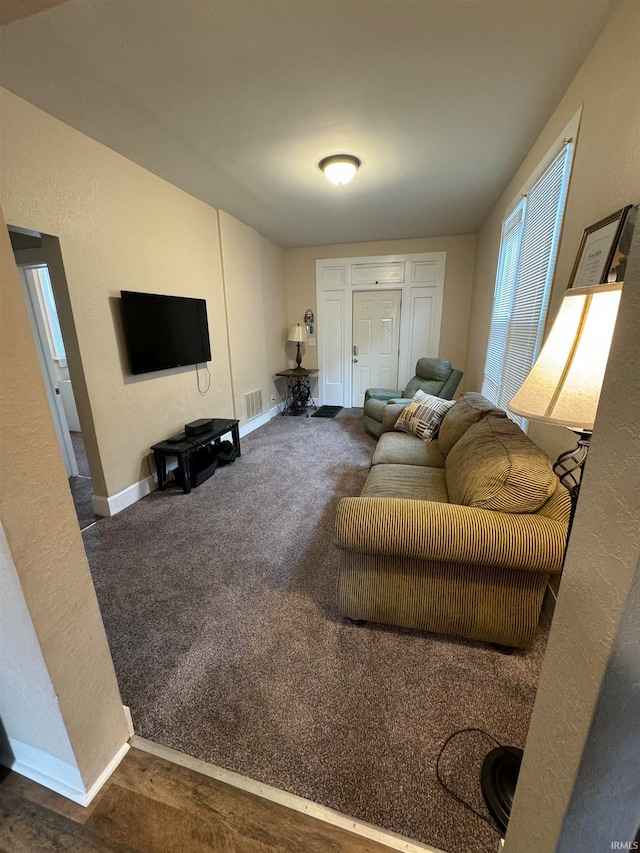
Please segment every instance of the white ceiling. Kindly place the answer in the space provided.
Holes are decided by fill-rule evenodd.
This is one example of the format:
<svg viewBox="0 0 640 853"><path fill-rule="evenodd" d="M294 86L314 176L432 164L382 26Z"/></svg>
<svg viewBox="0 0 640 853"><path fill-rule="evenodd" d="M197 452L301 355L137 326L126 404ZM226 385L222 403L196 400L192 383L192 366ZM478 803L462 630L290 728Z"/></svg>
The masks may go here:
<svg viewBox="0 0 640 853"><path fill-rule="evenodd" d="M234 215L276 243L286 247L476 232L541 130L605 24L615 0L72 0L4 26L0 32L0 84L199 198ZM330 186L316 165L323 156L341 152L357 154L363 165L350 185Z"/></svg>

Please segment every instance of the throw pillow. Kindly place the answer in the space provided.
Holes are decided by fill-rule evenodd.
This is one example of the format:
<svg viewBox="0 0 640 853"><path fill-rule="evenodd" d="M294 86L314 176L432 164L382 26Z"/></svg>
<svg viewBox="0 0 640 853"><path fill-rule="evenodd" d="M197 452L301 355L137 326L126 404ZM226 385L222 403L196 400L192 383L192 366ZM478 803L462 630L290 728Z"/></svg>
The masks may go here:
<svg viewBox="0 0 640 853"><path fill-rule="evenodd" d="M489 415L469 428L453 447L446 458L446 483L451 503L507 513L534 513L542 507L558 487L558 480L552 469L551 462L544 452L527 437L516 423L505 417Z"/></svg>
<svg viewBox="0 0 640 853"><path fill-rule="evenodd" d="M411 402L401 413L395 425L395 429L415 436L425 441L430 441L436 437L442 420L449 409L454 405L454 401L446 400L418 390L413 397Z"/></svg>

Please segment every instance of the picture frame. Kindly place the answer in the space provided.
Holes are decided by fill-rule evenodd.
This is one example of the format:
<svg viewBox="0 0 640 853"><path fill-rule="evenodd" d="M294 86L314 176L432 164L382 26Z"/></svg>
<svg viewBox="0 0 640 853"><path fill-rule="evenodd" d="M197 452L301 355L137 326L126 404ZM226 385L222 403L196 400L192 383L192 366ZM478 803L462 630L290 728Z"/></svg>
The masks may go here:
<svg viewBox="0 0 640 853"><path fill-rule="evenodd" d="M627 215L633 205L627 205L609 216L597 222L585 229L581 241L569 281L568 288L574 288L583 287L605 283L611 270Z"/></svg>
<svg viewBox="0 0 640 853"><path fill-rule="evenodd" d="M610 283L620 282L624 282L627 263L632 240L640 208L639 203L629 209L622 225L607 274L606 281Z"/></svg>

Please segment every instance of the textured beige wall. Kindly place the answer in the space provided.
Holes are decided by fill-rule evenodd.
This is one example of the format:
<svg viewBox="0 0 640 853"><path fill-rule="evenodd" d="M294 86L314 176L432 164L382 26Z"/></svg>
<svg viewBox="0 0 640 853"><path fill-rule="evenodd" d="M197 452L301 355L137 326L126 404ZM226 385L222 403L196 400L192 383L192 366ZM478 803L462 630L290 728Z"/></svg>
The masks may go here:
<svg viewBox="0 0 640 853"><path fill-rule="evenodd" d="M488 337L499 247L501 223L506 208L576 111L584 104L574 161L549 313L549 324L554 317L569 279L583 231L586 227L627 204L640 202L640 169L638 165L640 146L640 111L637 106L637 93L640 89L640 4L635 0L624 0L616 8L609 22L535 144L484 224L478 236L476 266L469 335L467 388L480 390ZM531 436L553 456L575 443L571 434L562 429L532 425Z"/></svg>
<svg viewBox="0 0 640 853"><path fill-rule="evenodd" d="M89 788L129 737L110 654L59 449L25 305L4 220L0 214L0 433L0 516L16 572L82 779ZM37 703L40 677L35 670L23 673L24 685L32 684L33 695L17 694L10 701L25 702L24 717L34 719L29 702ZM42 748L42 731L35 730L30 744ZM23 725L14 737L24 742L30 733ZM4 649L2 658L10 658L10 650ZM45 726L43 718L33 724ZM22 710L13 706L13 716Z"/></svg>
<svg viewBox="0 0 640 853"><path fill-rule="evenodd" d="M8 223L59 237L97 444L101 458L107 495L113 495L148 475L145 458L151 444L177 431L188 420L232 412L232 400L216 210L208 206L6 91L0 92L0 191ZM121 288L207 298L212 351L210 392L202 398L197 391L195 367L183 368L137 377L130 376L122 341L118 299Z"/></svg>
<svg viewBox="0 0 640 853"><path fill-rule="evenodd" d="M287 313L285 271L285 250L260 236L261 267L263 286L263 313L265 333L268 395L265 399L265 409L272 406L270 399L273 394L280 403L280 387L274 380L275 374L287 366L285 349L287 333Z"/></svg>
<svg viewBox="0 0 640 853"><path fill-rule="evenodd" d="M637 342L640 325L640 233L636 233L587 465L569 545L559 595L539 685L504 853L595 853L612 849L611 841L630 841L640 815L640 791L636 762L627 760L638 753L638 698L640 691L637 642L622 645L622 691L617 704L600 702L604 680L623 612L628 611L627 635L637 634L640 613L626 604L640 557L640 349ZM599 753L600 761L589 760ZM593 716L599 702L600 714Z"/></svg>
<svg viewBox="0 0 640 853"><path fill-rule="evenodd" d="M254 230L225 212L219 211L221 250L228 319L233 388L236 416L242 423L246 422L244 394L261 388L265 412L271 407L270 398L275 392L273 372L283 367L284 351L278 363L277 351L282 341L285 312L283 261L283 250L263 238Z"/></svg>
<svg viewBox="0 0 640 853"><path fill-rule="evenodd" d="M440 355L449 359L456 368L466 370L467 358L467 338L470 313L474 271L476 238L471 235L464 235L363 243L334 245L285 250L288 320L288 326L302 322L306 309L311 308L317 315L315 260L329 258L359 257L443 251L447 252L440 346ZM317 367L317 348L306 346L303 363L306 367ZM295 346L289 345L290 366L294 366ZM461 389L465 386L465 376Z"/></svg>

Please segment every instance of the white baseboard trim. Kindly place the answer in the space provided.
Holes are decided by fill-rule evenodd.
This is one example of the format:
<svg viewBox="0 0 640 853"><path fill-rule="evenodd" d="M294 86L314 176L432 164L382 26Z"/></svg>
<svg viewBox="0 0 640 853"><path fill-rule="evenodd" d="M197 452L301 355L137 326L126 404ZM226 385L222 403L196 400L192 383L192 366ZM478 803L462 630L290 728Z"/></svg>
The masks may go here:
<svg viewBox="0 0 640 853"><path fill-rule="evenodd" d="M83 804L82 800L87 795L79 770L75 764L71 764L40 749L12 738L7 738L7 742L0 756L0 764L78 803Z"/></svg>
<svg viewBox="0 0 640 853"><path fill-rule="evenodd" d="M437 848L411 840L401 835L375 826L304 798L284 791L242 775L192 757L173 749L155 743L135 735L131 741L131 746L242 790L279 804L388 847L402 853L445 853Z"/></svg>
<svg viewBox="0 0 640 853"><path fill-rule="evenodd" d="M107 497L96 495L92 496L92 501L94 512L98 515L106 517L110 517L127 508L157 488L156 481L151 475L135 483L118 493L112 496Z"/></svg>
<svg viewBox="0 0 640 853"><path fill-rule="evenodd" d="M124 714L127 722L128 733L130 738L135 734L134 729L132 717L131 712L129 706L123 705Z"/></svg>
<svg viewBox="0 0 640 853"><path fill-rule="evenodd" d="M122 745L116 754L102 772L94 783L89 789L86 794L86 801L80 804L84 806L88 806L111 776L130 749L130 744L127 742Z"/></svg>
<svg viewBox="0 0 640 853"><path fill-rule="evenodd" d="M264 425L274 417L281 413L279 407L275 406L261 415L244 424L239 427L239 433L241 438L258 428Z"/></svg>
<svg viewBox="0 0 640 853"><path fill-rule="evenodd" d="M149 494L157 488L156 478L150 475L119 492L112 496L93 495L92 500L93 509L96 514L103 517L111 517L132 505L142 498ZM241 438L263 425L280 413L280 409L275 405L273 408L240 427L239 432ZM167 464L167 473L177 467L177 461Z"/></svg>
<svg viewBox="0 0 640 853"><path fill-rule="evenodd" d="M10 739L6 749L0 757L0 763L14 771L84 807L88 806L129 750L129 743L123 744L92 786L87 791L77 767L61 760L35 747Z"/></svg>

